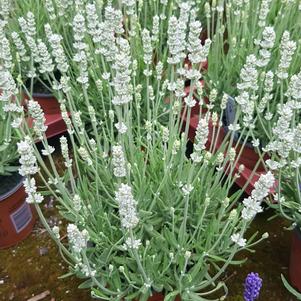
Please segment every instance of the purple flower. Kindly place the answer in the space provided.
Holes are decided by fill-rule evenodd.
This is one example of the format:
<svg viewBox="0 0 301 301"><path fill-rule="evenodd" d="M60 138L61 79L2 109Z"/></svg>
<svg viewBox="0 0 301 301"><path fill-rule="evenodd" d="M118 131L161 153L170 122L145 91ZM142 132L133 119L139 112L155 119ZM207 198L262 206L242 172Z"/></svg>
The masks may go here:
<svg viewBox="0 0 301 301"><path fill-rule="evenodd" d="M258 273L252 273L254 272L250 273L249 273L245 280L244 289L245 287L244 294L244 300L247 301L253 301L258 298L262 284L262 280L259 276Z"/></svg>

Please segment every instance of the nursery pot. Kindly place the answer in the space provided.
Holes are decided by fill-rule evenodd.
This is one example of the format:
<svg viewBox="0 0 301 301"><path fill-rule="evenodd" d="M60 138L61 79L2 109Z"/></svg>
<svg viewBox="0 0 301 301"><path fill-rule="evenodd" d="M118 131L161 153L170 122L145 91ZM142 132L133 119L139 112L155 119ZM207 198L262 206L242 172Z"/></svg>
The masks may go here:
<svg viewBox="0 0 301 301"><path fill-rule="evenodd" d="M35 223L35 219L31 206L25 202L26 194L23 184L24 178L17 173L15 173L9 176L0 176L0 181L0 249L11 247L27 237L31 232Z"/></svg>
<svg viewBox="0 0 301 301"><path fill-rule="evenodd" d="M33 99L39 103L45 115L46 114L60 114L60 105L58 101L53 95L54 94L35 93L33 93Z"/></svg>
<svg viewBox="0 0 301 301"><path fill-rule="evenodd" d="M60 134L64 133L67 129L66 125L63 119L61 114L60 105L58 101L53 95L54 94L46 93L33 93L32 97L33 97L34 100L38 102L42 109L45 115L45 120L46 118L45 125L48 127L46 133L46 137L49 138L53 137ZM32 125L32 119L30 118L29 117L28 121L30 128ZM23 99L28 100L28 96L26 94Z"/></svg>
<svg viewBox="0 0 301 301"><path fill-rule="evenodd" d="M301 232L299 228L300 227L296 227L293 232L291 247L290 261L289 270L289 275L291 283L300 293L301 291Z"/></svg>
<svg viewBox="0 0 301 301"><path fill-rule="evenodd" d="M32 96L33 99L38 102L42 109L45 115L46 114L60 114L60 105L57 99L50 93L33 93ZM28 96L25 94L24 98L26 102L28 100Z"/></svg>

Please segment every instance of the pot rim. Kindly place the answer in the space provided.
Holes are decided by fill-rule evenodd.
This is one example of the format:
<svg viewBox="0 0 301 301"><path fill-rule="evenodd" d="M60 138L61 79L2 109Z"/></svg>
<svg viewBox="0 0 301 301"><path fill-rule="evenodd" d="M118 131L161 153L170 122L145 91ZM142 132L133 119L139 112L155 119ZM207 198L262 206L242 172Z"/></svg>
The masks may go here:
<svg viewBox="0 0 301 301"><path fill-rule="evenodd" d="M24 177L20 175L18 182L8 191L2 194L0 194L0 202L2 202L6 200L6 199L12 195L22 187L24 179ZM11 175L8 177L13 177L17 175L15 174L19 175L19 174L20 173L16 172Z"/></svg>
<svg viewBox="0 0 301 301"><path fill-rule="evenodd" d="M53 94L51 93L35 93L35 91L32 95L32 97L43 98L55 98Z"/></svg>

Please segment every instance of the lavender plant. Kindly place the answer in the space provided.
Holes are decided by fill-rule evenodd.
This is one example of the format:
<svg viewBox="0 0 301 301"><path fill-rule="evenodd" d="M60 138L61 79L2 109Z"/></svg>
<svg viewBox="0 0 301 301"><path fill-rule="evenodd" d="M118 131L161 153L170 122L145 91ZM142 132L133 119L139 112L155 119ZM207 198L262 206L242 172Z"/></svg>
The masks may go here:
<svg viewBox="0 0 301 301"><path fill-rule="evenodd" d="M44 124L45 118L39 104L30 97L27 110L34 121L30 131L25 124L20 126L23 138L18 144L21 166L18 172L25 177L24 185L28 195L27 202L34 204L43 224L57 244L70 269L70 273L87 280L80 287L90 287L92 296L104 300L147 300L155 291L165 293L165 301L175 300L177 294L186 300L210 300L212 294L219 293L222 299L227 295L227 287L220 279L228 265L238 263L234 256L242 250L251 248L267 236L266 232L257 240L255 234L247 238L245 233L256 214L262 211L261 202L267 197L274 181L271 171L260 177L251 196L239 202L241 192L231 194L230 190L236 177L240 176L244 166L240 166L236 174L234 170L240 155L231 133L220 139L221 124L212 104L205 104L202 100L202 90L198 83L201 78L201 63L207 58L210 41L203 45L199 37L201 29L194 6L184 1L168 20L167 52L156 52L154 42L158 30L151 31L138 22L134 41L141 47L140 51L134 51L132 34L128 36L120 24L123 14L110 4L103 9L107 12L104 40L99 44L99 50L106 58L106 73L100 73L99 64L89 64L94 55L86 52L84 25L84 18L79 12L74 19L74 66L63 71L59 81L53 75L53 67L63 68L56 53L47 52L42 41L38 43L39 51L30 55L37 63L38 68L48 77L61 105L61 112L68 130L68 137L60 137L61 153L66 168L62 171L56 166L53 156L55 148L48 144L45 134L47 128ZM64 229L50 228L39 205L44 198L35 181L35 175L39 176L46 188L46 192L55 198L60 213L67 223L67 242L61 236ZM200 99L201 112L196 133L194 148L190 158L186 156L189 127L189 122L196 99ZM4 76L11 86L17 84L20 90L25 89L31 95L23 81L21 68L15 84L8 71ZM92 101L89 91L94 82L98 89L98 97ZM130 2L125 2L125 16L132 16L133 8ZM191 69L183 68L183 61L188 55L192 63ZM184 84L188 78L191 82L189 93L184 92ZM34 140L40 140L43 146L41 153L37 150ZM51 27L47 26L47 36L54 38ZM86 120L82 118L83 113L89 117L89 130ZM78 105L78 97L82 100L83 106ZM157 43L163 43L159 34ZM50 161L47 166L44 161L46 157ZM97 118L97 112L101 113L102 119ZM16 95L16 102L22 99ZM226 172L234 177L226 177ZM63 43L62 38L56 40Z"/></svg>

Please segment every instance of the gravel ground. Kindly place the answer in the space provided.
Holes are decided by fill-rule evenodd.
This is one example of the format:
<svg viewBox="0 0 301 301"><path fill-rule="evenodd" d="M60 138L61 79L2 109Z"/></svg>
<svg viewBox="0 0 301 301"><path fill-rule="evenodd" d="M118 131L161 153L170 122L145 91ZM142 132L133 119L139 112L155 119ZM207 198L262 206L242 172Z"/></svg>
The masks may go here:
<svg viewBox="0 0 301 301"><path fill-rule="evenodd" d="M0 300L7 301L11 300L18 301L23 301L45 292L46 296L41 300L48 301L87 301L91 300L89 291L76 289L81 282L73 277L62 279L57 279L69 270L62 260L56 247L38 222L33 232L28 238L17 246L9 249L0 251ZM224 276L229 289L229 297L225 300L234 301L244 300L242 297L244 277L251 271L258 272L263 279L263 286L261 295L258 300L267 301L292 301L296 299L289 294L284 288L280 279L280 273L286 275L288 270L290 239L291 233L283 229L286 225L284 221L278 218L269 222L265 221L271 216L271 212L267 212L257 217L252 228L253 231L257 230L261 233L268 231L271 234L269 238L258 246L255 253L241 254L241 258L248 257L248 261L242 266L231 267ZM47 208L48 213L53 223L58 223L59 221L54 210Z"/></svg>

